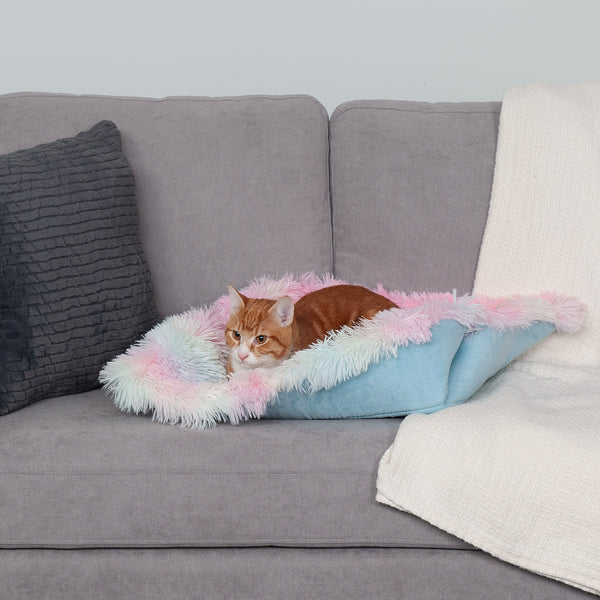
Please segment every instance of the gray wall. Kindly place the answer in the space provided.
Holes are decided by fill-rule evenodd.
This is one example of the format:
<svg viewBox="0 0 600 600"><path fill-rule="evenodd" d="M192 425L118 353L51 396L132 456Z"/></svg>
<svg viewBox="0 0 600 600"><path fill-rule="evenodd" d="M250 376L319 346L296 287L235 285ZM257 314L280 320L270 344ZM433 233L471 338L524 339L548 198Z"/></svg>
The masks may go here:
<svg viewBox="0 0 600 600"><path fill-rule="evenodd" d="M542 80L558 83L600 79L600 44L597 31L600 20L600 0L454 0L205 0L24 0L20 2L3 1L0 25L0 93L19 91L41 91L137 95L157 97L168 95L223 95L306 92L317 96L331 112L338 103L354 98L387 98L434 101L499 100L510 85Z"/></svg>

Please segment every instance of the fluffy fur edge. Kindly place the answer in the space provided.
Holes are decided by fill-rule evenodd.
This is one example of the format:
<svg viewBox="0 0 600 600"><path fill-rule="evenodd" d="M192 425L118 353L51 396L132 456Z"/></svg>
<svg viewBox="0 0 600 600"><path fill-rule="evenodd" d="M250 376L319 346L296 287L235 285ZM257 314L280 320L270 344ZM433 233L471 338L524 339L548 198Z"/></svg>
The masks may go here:
<svg viewBox="0 0 600 600"><path fill-rule="evenodd" d="M152 329L125 352L105 365L99 379L117 407L126 412L151 413L157 422L200 428L210 427L225 421L233 423L261 416L278 391L328 389L367 370L369 366L383 358L394 356L400 346L427 343L431 338L431 327L445 319L454 319L471 331L484 327L500 330L524 328L537 321L552 322L559 331L572 333L582 328L585 318L585 309L577 300L549 293L532 296L516 296L498 299L467 295L459 297L451 293L419 293L389 292L379 285L375 290L395 302L399 308L382 312L354 327L346 327L294 356L270 372L260 369L227 379L225 369L227 353L223 332L229 313L229 297L225 294L212 305L169 317ZM276 298L287 295L295 301L311 291L343 283L329 275L320 278L312 272L295 278L290 275L280 279L259 278L241 290L246 296Z"/></svg>

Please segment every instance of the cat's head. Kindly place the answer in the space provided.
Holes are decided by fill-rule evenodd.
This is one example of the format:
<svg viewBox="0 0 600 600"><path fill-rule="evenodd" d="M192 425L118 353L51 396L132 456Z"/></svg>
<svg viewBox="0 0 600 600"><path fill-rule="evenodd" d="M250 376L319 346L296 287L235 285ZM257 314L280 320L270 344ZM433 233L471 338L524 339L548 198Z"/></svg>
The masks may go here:
<svg viewBox="0 0 600 600"><path fill-rule="evenodd" d="M230 349L230 365L233 371L252 369L260 367L267 368L275 366L290 354L292 342L292 326L294 315L294 303L287 295L277 300L248 298L237 291L233 286L229 285L230 307L230 317L225 329L225 340Z"/></svg>

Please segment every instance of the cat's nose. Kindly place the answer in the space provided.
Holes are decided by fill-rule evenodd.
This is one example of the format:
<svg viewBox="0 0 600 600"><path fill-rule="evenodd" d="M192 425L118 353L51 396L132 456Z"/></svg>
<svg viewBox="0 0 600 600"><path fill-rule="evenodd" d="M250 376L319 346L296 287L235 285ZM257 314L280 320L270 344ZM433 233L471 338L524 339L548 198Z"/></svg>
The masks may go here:
<svg viewBox="0 0 600 600"><path fill-rule="evenodd" d="M243 361L249 356L249 352L248 351L244 351L240 349L238 352L238 357L239 357L241 361Z"/></svg>

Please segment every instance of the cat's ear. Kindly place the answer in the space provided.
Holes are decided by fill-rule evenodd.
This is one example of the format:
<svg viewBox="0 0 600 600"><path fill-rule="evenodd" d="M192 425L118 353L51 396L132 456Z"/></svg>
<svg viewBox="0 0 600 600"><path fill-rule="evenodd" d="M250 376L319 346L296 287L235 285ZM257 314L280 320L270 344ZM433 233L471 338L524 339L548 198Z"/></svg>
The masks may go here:
<svg viewBox="0 0 600 600"><path fill-rule="evenodd" d="M229 283L228 289L230 300L230 315L233 315L239 312L245 305L245 298Z"/></svg>
<svg viewBox="0 0 600 600"><path fill-rule="evenodd" d="M287 295L278 300L269 310L269 316L272 318L283 327L286 327L292 324L294 316L294 303Z"/></svg>

